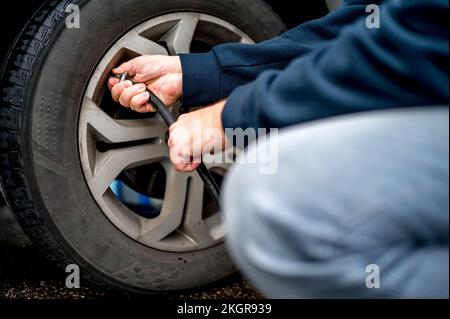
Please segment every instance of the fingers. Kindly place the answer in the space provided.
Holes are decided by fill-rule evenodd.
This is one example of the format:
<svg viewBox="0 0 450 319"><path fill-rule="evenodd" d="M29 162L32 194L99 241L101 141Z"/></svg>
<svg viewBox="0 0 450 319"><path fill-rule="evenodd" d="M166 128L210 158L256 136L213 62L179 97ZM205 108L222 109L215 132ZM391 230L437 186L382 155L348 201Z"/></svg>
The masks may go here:
<svg viewBox="0 0 450 319"><path fill-rule="evenodd" d="M224 148L225 133L222 127L221 116L226 101L222 101L212 106L193 112L181 115L178 119L169 129L169 133L170 137L168 143L170 150L170 158L177 170L188 172L198 168L203 154L210 153L214 153L217 151L222 151Z"/></svg>
<svg viewBox="0 0 450 319"><path fill-rule="evenodd" d="M119 79L112 77L108 80L108 89L111 91L114 86L120 82Z"/></svg>
<svg viewBox="0 0 450 319"><path fill-rule="evenodd" d="M127 87L123 89L118 99L119 102L122 106L129 107L131 106L131 101L133 97L140 94L145 92L146 88L145 84L135 84L137 85L132 85Z"/></svg>
<svg viewBox="0 0 450 319"><path fill-rule="evenodd" d="M187 164L174 164L174 166L177 171L184 172L191 172L197 169L200 165L199 163L189 163Z"/></svg>
<svg viewBox="0 0 450 319"><path fill-rule="evenodd" d="M185 129L179 126L176 123L170 127L170 137L168 141L168 145L170 150L170 158L176 170L183 172L190 172L196 169L200 165L202 158L201 153L201 148L195 147L196 142L196 138L195 134L191 134L190 130Z"/></svg>
<svg viewBox="0 0 450 319"><path fill-rule="evenodd" d="M127 72L129 75L130 76L134 76L136 72L136 66L135 59L132 59L122 64L118 67L112 70L114 71L111 71L115 74L119 74Z"/></svg>
<svg viewBox="0 0 450 319"><path fill-rule="evenodd" d="M144 55L130 60L122 64L118 67L112 70L114 74L119 74L127 72L130 77L133 77L136 82L147 82L155 79L159 77L164 73L164 68L167 66L163 59L159 56Z"/></svg>
<svg viewBox="0 0 450 319"><path fill-rule="evenodd" d="M180 129L172 129L168 142L168 144L170 151L170 158L176 169L180 171L184 171L191 160L192 155L190 151L190 136L188 132L184 132ZM171 128L174 126L172 124Z"/></svg>
<svg viewBox="0 0 450 319"><path fill-rule="evenodd" d="M130 104L130 108L135 111L138 112L143 113L152 112L156 112L156 111L148 102L150 95L148 92L144 92L136 95L132 97Z"/></svg>
<svg viewBox="0 0 450 319"><path fill-rule="evenodd" d="M120 103L123 106L131 109L137 112L143 113L152 112L156 112L152 105L148 103L150 96L148 92L146 92L146 84L137 84L133 85L131 81L119 82L118 84L117 79L110 79L108 82L108 87L110 87L113 100Z"/></svg>
<svg viewBox="0 0 450 319"><path fill-rule="evenodd" d="M168 107L172 105L181 98L182 92L182 82L181 65L178 59L172 57L143 55L122 64L113 70L113 74L120 74L126 72L132 78L134 83L142 83L150 90ZM138 86L134 85L129 81L120 82L117 78L112 78L108 80L108 87L112 93L113 100L124 106L132 109L138 112L155 112L155 109L149 104L144 101L149 99L147 94L142 94L145 90L143 86Z"/></svg>
<svg viewBox="0 0 450 319"><path fill-rule="evenodd" d="M112 97L115 102L119 102L120 97L124 90L134 85L133 84L131 81L123 81L125 82L117 83L111 88L111 91ZM111 79L110 81L112 81Z"/></svg>
<svg viewBox="0 0 450 319"><path fill-rule="evenodd" d="M144 108L148 101L149 97L150 97L148 92L142 92L132 97L130 103L130 108L133 110L138 110Z"/></svg>

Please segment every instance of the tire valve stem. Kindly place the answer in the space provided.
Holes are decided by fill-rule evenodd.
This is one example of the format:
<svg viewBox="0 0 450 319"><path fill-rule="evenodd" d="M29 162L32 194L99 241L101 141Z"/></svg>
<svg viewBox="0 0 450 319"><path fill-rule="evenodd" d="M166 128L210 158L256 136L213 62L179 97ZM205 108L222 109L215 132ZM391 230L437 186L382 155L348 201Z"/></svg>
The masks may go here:
<svg viewBox="0 0 450 319"><path fill-rule="evenodd" d="M122 82L126 81L128 77L128 73L126 72L122 73L124 74L120 74L120 82Z"/></svg>

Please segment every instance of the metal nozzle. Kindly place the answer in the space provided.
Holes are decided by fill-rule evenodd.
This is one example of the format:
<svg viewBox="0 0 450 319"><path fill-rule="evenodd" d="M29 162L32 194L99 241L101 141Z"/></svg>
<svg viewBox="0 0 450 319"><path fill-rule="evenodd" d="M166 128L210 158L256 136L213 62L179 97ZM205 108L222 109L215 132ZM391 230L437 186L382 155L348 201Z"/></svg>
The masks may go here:
<svg viewBox="0 0 450 319"><path fill-rule="evenodd" d="M128 77L128 74L129 73L125 72L124 73L120 75L120 82L122 82L126 81Z"/></svg>

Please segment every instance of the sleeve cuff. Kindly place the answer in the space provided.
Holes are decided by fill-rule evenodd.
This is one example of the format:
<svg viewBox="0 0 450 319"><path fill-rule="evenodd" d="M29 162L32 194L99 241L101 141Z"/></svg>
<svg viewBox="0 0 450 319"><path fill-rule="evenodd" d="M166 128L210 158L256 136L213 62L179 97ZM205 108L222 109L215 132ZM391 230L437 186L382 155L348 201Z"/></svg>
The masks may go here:
<svg viewBox="0 0 450 319"><path fill-rule="evenodd" d="M180 59L182 67L183 79L182 107L188 107L203 106L214 102L220 100L221 82L220 84L221 74L221 67L213 51L206 53L181 54Z"/></svg>

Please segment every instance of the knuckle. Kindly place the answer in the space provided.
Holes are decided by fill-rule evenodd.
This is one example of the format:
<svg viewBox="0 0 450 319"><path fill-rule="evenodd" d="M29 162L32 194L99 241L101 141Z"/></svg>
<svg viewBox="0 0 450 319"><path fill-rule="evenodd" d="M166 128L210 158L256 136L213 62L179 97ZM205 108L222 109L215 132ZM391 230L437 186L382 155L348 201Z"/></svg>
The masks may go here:
<svg viewBox="0 0 450 319"><path fill-rule="evenodd" d="M119 98L120 105L121 103L124 106L129 106L129 104L126 97L125 93L122 93Z"/></svg>
<svg viewBox="0 0 450 319"><path fill-rule="evenodd" d="M130 102L130 107L133 108L138 108L139 106L138 99L137 101L136 97L133 97Z"/></svg>
<svg viewBox="0 0 450 319"><path fill-rule="evenodd" d="M177 123L175 123L171 125L169 129L169 132L170 134L174 132L177 128Z"/></svg>

